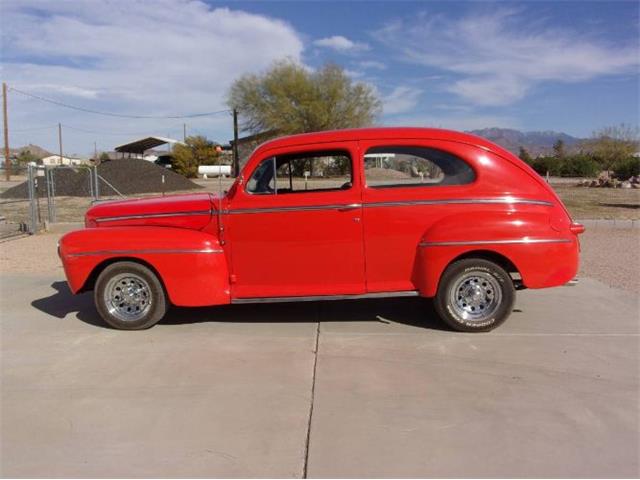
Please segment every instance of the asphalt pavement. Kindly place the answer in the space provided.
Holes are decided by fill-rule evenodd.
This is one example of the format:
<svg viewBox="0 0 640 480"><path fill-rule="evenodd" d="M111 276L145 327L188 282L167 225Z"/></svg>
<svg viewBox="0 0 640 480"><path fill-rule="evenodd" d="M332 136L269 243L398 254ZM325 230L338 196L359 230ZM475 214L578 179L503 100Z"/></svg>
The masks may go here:
<svg viewBox="0 0 640 480"><path fill-rule="evenodd" d="M577 286L519 293L515 311L506 324L487 334L466 334L449 331L437 320L429 301L416 298L173 309L164 322L147 331L125 332L106 328L93 309L91 294L72 296L58 274L1 274L1 472L3 477L518 477L637 477L639 473L640 325L638 296L583 278Z"/></svg>

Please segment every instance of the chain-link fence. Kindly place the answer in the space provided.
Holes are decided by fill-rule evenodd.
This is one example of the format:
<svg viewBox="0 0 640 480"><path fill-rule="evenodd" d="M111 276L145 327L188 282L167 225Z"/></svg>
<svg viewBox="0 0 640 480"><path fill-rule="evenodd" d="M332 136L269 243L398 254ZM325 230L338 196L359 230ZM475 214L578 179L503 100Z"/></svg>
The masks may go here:
<svg viewBox="0 0 640 480"><path fill-rule="evenodd" d="M123 196L116 188L98 174L97 166L68 166L64 165L50 166L37 165L32 163L24 167L13 168L12 174L17 181L4 183L4 191L0 192L0 237L5 238L25 233L34 234L46 228L48 224L54 224L58 222L79 222L85 210L105 194L112 198L116 196Z"/></svg>
<svg viewBox="0 0 640 480"><path fill-rule="evenodd" d="M3 194L5 190L13 188L23 182L27 174L27 167L14 166L12 170L12 181L2 181L2 189L0 192L0 240L4 240L20 234L28 233L30 222L30 203L27 196L23 196L16 198L12 196L4 198ZM3 169L0 173L3 179L5 173Z"/></svg>

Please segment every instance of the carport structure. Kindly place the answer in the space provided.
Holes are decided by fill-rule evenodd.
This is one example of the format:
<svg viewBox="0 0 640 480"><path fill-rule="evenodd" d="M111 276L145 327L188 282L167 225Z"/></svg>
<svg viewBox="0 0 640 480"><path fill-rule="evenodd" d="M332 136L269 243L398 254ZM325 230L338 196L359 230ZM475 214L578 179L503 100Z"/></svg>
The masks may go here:
<svg viewBox="0 0 640 480"><path fill-rule="evenodd" d="M122 159L127 152L130 159L132 154L142 156L143 156L145 151L155 148L162 145L168 144L172 146L175 144L184 144L184 142L166 137L156 136L149 136L115 147L115 151L122 153Z"/></svg>

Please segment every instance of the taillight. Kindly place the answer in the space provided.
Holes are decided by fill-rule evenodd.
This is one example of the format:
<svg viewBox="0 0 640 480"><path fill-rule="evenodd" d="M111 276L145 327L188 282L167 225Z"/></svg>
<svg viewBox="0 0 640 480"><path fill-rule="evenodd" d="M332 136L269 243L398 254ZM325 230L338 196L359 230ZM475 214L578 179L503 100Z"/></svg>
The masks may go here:
<svg viewBox="0 0 640 480"><path fill-rule="evenodd" d="M577 235L581 234L585 232L585 226L579 223L573 222L572 222L569 227L571 232L576 235Z"/></svg>

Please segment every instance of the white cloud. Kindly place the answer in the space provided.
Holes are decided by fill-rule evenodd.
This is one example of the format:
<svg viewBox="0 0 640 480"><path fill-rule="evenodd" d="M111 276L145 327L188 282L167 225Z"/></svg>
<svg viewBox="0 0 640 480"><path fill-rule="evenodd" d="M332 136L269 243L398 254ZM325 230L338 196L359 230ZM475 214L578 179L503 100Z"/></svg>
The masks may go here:
<svg viewBox="0 0 640 480"><path fill-rule="evenodd" d="M383 62L371 60L365 60L367 61L362 61L358 62L358 64L361 68L368 69L384 70L388 67Z"/></svg>
<svg viewBox="0 0 640 480"><path fill-rule="evenodd" d="M637 45L608 44L566 27L560 30L534 22L517 10L499 9L488 14L473 14L456 20L445 16L423 14L412 20L398 20L388 24L376 34L386 45L399 52L406 61L451 72L462 77L449 86L448 90L474 104L495 106L511 104L525 97L533 87L544 82L577 82L589 80L599 76L636 72L640 63Z"/></svg>
<svg viewBox="0 0 640 480"><path fill-rule="evenodd" d="M365 43L355 42L343 36L338 35L315 40L313 44L319 47L328 48L341 53L352 53L369 50L369 46Z"/></svg>
<svg viewBox="0 0 640 480"><path fill-rule="evenodd" d="M213 8L200 0L174 0L101 2L81 1L42 2L37 0L3 1L2 37L3 47L3 79L11 86L95 110L152 115L214 111L226 108L225 97L231 82L242 74L261 71L277 59L288 58L300 62L304 46L300 35L287 23L269 17L226 8ZM121 121L74 112L23 98L12 92L10 104L13 124L25 127L63 121L97 130L122 132L126 122L136 131L147 130L151 133L166 134L168 121ZM213 138L220 141L228 139L231 130L228 118L207 118L198 119L198 128L209 129Z"/></svg>
<svg viewBox="0 0 640 480"><path fill-rule="evenodd" d="M417 88L405 86L398 86L392 90L389 94L383 97L383 111L385 115L394 115L408 112L414 109L418 102L422 93L422 90Z"/></svg>
<svg viewBox="0 0 640 480"><path fill-rule="evenodd" d="M344 72L347 76L351 77L354 80L358 80L364 77L365 77L365 73L361 71L357 70L345 69Z"/></svg>

